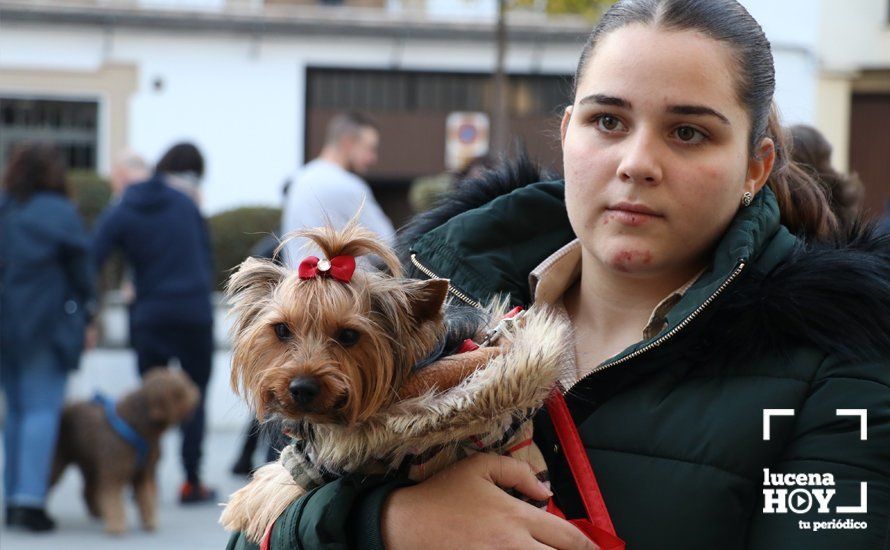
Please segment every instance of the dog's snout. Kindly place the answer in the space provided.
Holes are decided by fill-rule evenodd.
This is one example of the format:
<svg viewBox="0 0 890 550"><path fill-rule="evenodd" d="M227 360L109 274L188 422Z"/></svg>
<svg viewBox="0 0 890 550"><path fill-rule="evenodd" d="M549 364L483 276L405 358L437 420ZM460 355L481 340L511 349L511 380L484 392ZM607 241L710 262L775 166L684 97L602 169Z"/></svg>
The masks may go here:
<svg viewBox="0 0 890 550"><path fill-rule="evenodd" d="M316 379L311 377L300 377L292 379L289 385L289 390L295 402L299 406L304 407L310 404L318 395L320 391L319 385Z"/></svg>

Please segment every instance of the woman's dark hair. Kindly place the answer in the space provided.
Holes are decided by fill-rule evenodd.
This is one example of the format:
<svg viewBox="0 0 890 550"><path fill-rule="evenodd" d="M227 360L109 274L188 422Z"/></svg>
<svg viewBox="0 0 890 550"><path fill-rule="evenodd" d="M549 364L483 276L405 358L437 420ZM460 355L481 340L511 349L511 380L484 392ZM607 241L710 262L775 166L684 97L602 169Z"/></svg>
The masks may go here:
<svg viewBox="0 0 890 550"><path fill-rule="evenodd" d="M734 0L620 0L606 12L589 36L581 55L574 79L574 95L595 48L602 38L614 30L633 24L643 24L670 31L696 31L728 46L736 62L736 90L738 102L746 108L751 120L749 135L749 151L754 155L762 139L771 138L775 144L775 162L767 183L777 197L783 223L793 232L816 238L830 238L838 230L838 222L820 185L806 172L798 167L788 155L786 134L780 123L777 109L773 101L775 86L775 73L770 44L760 26L741 4Z"/></svg>
<svg viewBox="0 0 890 550"><path fill-rule="evenodd" d="M65 164L57 148L51 143L29 142L18 145L14 148L8 160L7 167L2 180L2 186L9 195L20 201L26 200L39 191L49 191L68 196L69 192Z"/></svg>
<svg viewBox="0 0 890 550"><path fill-rule="evenodd" d="M155 169L159 173L181 173L190 172L196 174L198 178L203 177L204 171L204 160L198 148L191 143L183 142L174 145L166 152L158 162Z"/></svg>
<svg viewBox="0 0 890 550"><path fill-rule="evenodd" d="M837 217L843 229L848 230L855 225L861 214L861 202L864 195L864 186L855 174L845 175L838 172L831 165L832 146L820 131L808 125L793 125L789 130L791 141L790 155L801 168L807 171L822 184L829 198L831 207Z"/></svg>

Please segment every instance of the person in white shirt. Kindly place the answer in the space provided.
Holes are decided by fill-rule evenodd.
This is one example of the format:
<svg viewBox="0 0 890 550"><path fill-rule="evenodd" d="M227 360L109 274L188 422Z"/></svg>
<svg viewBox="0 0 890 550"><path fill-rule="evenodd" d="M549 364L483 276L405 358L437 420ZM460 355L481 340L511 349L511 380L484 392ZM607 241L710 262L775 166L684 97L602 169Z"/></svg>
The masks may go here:
<svg viewBox="0 0 890 550"><path fill-rule="evenodd" d="M376 201L369 186L360 176L366 173L377 161L377 153L379 142L379 132L372 121L359 113L346 113L335 116L330 122L327 128L325 144L319 156L305 165L297 174L289 190L284 209L282 223L282 234L286 236L291 232L305 228L317 227L330 223L339 230L361 210L358 223L392 244L395 233L393 226ZM284 258L289 266L296 268L302 259L318 252L307 245L306 239L290 239L285 248Z"/></svg>

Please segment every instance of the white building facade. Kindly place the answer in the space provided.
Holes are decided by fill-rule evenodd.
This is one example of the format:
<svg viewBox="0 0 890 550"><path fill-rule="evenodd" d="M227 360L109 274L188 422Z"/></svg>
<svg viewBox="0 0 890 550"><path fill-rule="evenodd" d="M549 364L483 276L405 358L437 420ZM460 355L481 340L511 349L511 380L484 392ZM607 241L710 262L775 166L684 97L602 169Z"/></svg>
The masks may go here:
<svg viewBox="0 0 890 550"><path fill-rule="evenodd" d="M470 18L445 10L447 2L431 2L430 14L411 10L303 7L284 10L271 3L198 0L187 2L52 2L35 6L28 2L0 2L0 98L88 100L98 103L97 140L94 163L98 173L107 174L113 154L127 146L154 162L175 141L186 139L199 145L207 159L204 195L207 213L245 205L278 205L280 182L304 162L308 67L491 73L495 65L493 2L468 2ZM555 23L543 20L511 26L507 71L526 74L572 75L588 26L583 22Z"/></svg>

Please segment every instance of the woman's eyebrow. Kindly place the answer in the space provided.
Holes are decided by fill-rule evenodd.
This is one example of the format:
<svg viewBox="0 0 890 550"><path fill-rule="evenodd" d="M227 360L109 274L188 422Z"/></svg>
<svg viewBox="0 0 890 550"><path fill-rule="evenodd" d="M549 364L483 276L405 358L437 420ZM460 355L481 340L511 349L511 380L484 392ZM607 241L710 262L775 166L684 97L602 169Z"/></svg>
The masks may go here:
<svg viewBox="0 0 890 550"><path fill-rule="evenodd" d="M672 105L667 108L667 112L674 114L687 115L703 115L716 117L718 119L723 123L730 126L731 124L727 117L712 108L700 105Z"/></svg>
<svg viewBox="0 0 890 550"><path fill-rule="evenodd" d="M628 110L631 109L631 103L624 99L617 97L604 94L592 94L585 97L578 102L582 105L587 104L605 105L623 108Z"/></svg>
<svg viewBox="0 0 890 550"><path fill-rule="evenodd" d="M729 119L724 115L712 108L701 105L672 105L667 107L667 112L674 114L687 115L710 116L715 117L723 123L727 125L731 125ZM579 101L579 105L603 105L616 107L631 110L632 106L629 101L619 97L605 94L592 94L585 97Z"/></svg>

